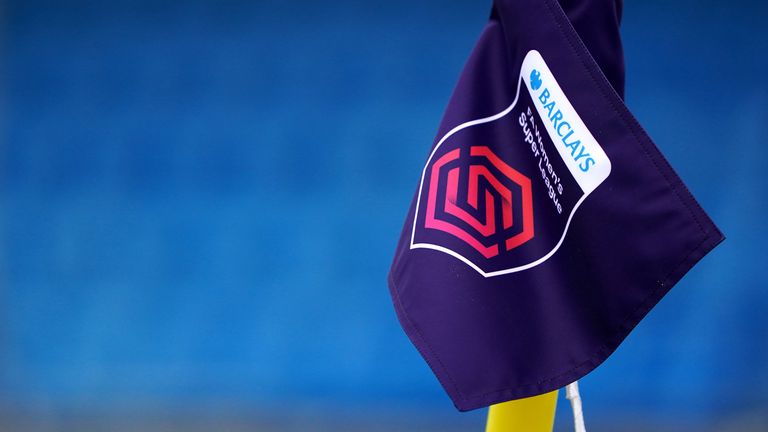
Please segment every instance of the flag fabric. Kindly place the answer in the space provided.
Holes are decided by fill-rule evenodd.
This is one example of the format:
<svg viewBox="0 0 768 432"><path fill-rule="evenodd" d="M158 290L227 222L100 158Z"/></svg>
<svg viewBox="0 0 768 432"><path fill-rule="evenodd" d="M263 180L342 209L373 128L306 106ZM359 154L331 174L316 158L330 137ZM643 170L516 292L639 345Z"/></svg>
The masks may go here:
<svg viewBox="0 0 768 432"><path fill-rule="evenodd" d="M420 176L389 274L390 293L401 325L460 411L550 392L579 379L603 362L658 301L698 261L724 238L702 209L623 102L624 64L618 29L622 2L614 0L495 0L490 17L457 83Z"/></svg>

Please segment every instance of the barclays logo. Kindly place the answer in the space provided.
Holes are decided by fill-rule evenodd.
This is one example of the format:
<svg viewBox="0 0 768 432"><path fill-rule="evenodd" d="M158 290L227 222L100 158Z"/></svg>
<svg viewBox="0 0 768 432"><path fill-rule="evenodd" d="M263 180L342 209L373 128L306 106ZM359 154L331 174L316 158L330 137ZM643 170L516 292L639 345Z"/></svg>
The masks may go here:
<svg viewBox="0 0 768 432"><path fill-rule="evenodd" d="M530 74L530 85L532 90L537 90L541 87L542 81L540 77L541 76L540 72L535 69L533 69Z"/></svg>

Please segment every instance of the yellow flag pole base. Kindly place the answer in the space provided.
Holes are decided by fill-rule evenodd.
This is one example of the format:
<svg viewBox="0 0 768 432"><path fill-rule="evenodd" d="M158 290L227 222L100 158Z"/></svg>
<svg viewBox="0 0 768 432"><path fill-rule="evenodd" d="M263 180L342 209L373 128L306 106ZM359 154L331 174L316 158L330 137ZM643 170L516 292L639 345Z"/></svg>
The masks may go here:
<svg viewBox="0 0 768 432"><path fill-rule="evenodd" d="M558 390L541 395L492 405L489 409L487 421L486 432L551 432L553 428L558 391Z"/></svg>

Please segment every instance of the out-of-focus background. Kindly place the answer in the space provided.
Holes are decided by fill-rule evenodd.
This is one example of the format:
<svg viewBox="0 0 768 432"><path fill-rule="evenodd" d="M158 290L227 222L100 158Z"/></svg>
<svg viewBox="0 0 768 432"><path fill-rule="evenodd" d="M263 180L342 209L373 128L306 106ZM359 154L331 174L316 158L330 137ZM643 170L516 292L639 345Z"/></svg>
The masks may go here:
<svg viewBox="0 0 768 432"><path fill-rule="evenodd" d="M458 413L399 328L384 279L423 162L459 71L487 18L490 2L433 0L425 1L65 1L2 1L0 25L0 431L307 431L312 430L479 431L486 412ZM627 64L627 103L729 239L686 276L608 361L581 382L587 421L592 431L768 430L768 248L761 244L768 236L768 111L766 2L627 1L623 25ZM561 398L556 429L570 431L567 403Z"/></svg>

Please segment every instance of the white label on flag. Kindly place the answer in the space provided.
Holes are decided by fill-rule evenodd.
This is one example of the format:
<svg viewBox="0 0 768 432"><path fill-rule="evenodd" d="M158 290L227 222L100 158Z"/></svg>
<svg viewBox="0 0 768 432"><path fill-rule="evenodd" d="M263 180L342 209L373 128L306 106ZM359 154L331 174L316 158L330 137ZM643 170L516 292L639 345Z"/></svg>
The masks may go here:
<svg viewBox="0 0 768 432"><path fill-rule="evenodd" d="M589 194L607 178L611 170L611 164L606 154L576 112L538 51L532 50L526 56L521 67L521 74L539 115L560 156L585 195Z"/></svg>

